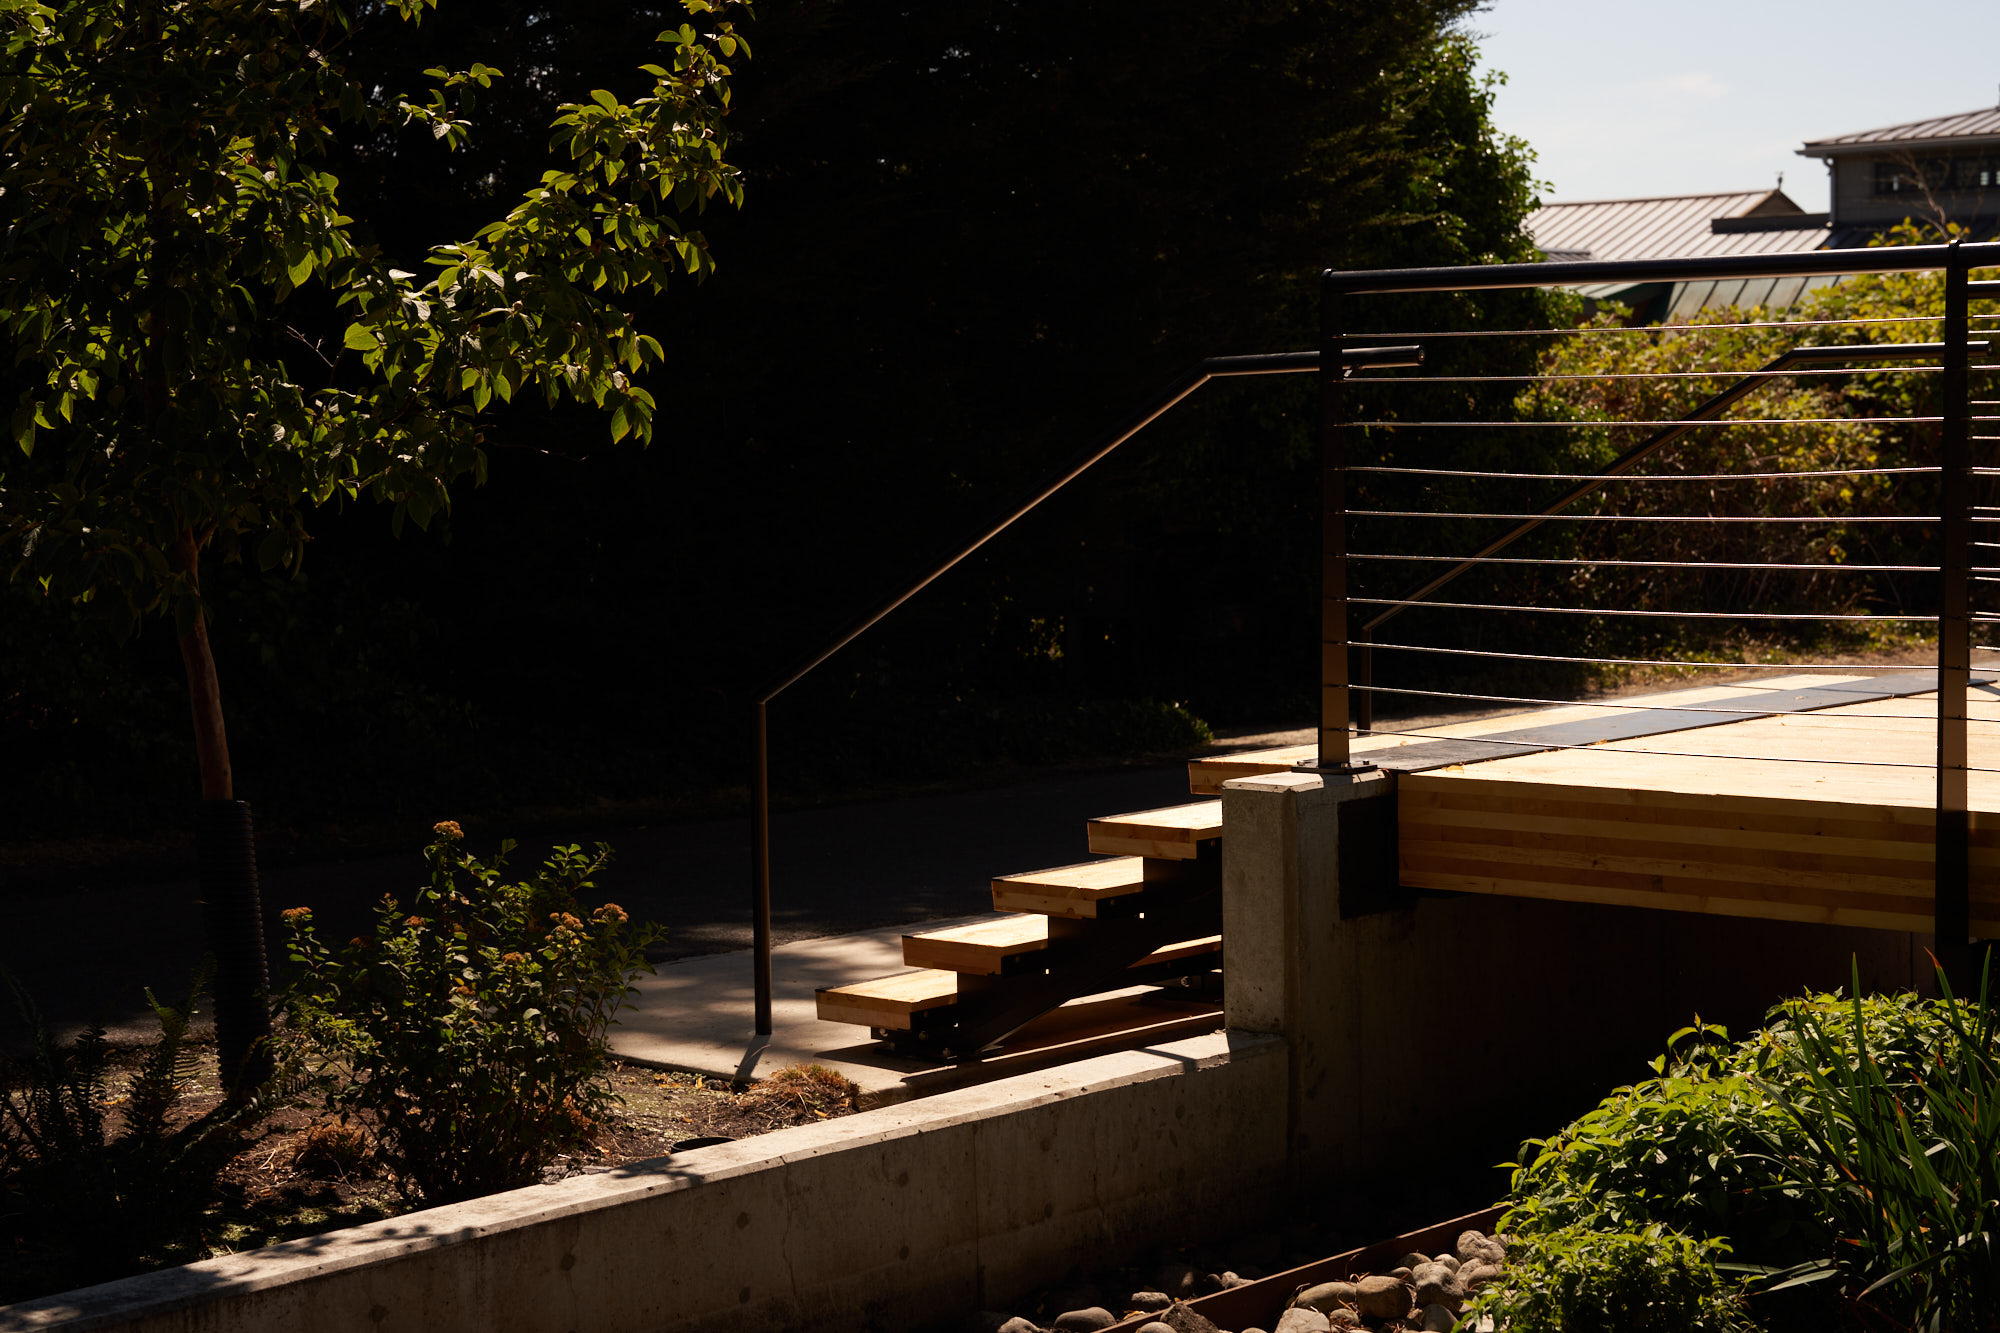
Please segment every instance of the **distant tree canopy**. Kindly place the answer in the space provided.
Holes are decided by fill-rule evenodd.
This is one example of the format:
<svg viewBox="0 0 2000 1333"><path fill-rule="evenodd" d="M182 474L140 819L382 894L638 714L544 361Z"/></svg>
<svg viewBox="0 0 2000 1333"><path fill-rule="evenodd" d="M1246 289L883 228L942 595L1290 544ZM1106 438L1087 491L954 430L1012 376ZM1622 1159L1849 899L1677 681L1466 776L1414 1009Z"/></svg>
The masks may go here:
<svg viewBox="0 0 2000 1333"><path fill-rule="evenodd" d="M426 777L469 800L565 799L660 783L663 749L700 750L711 782L715 739L735 739L724 703L1199 355L1312 347L1320 269L1530 259L1531 153L1496 130L1466 21L1475 0L1303 0L890 4L875 0L771 0L745 30L759 57L737 74L729 129L747 190L743 212L704 220L718 271L700 292L633 316L665 345L660 370L645 379L668 448L623 455L602 451L602 425L570 410L522 406L486 429L492 478L429 534L390 543L379 516L358 509L322 531L303 580L280 584L245 569L230 594L255 619L264 685L237 669L243 735L260 754L307 742L326 773L455 736L454 759ZM1311 386L1303 378L1211 394L824 672L808 710L855 720L802 744L826 754L895 719L910 744L973 717L1004 734L1009 698L1186 701L1212 715L1273 715L1302 708L1312 686L1313 519ZM421 85L422 70L486 64L502 71L459 152L384 133L345 141L331 165L348 212L371 221L385 260L408 267L536 181L554 108L578 87L622 86L675 5L499 1L361 29L346 60L384 88ZM46 740L97 708L70 684L7 694L0 727ZM94 693L141 714L109 662ZM544 792L514 783L525 744ZM1398 317L1465 317L1446 300ZM1532 307L1535 296L1493 296L1480 308ZM433 799L371 784L371 800Z"/></svg>

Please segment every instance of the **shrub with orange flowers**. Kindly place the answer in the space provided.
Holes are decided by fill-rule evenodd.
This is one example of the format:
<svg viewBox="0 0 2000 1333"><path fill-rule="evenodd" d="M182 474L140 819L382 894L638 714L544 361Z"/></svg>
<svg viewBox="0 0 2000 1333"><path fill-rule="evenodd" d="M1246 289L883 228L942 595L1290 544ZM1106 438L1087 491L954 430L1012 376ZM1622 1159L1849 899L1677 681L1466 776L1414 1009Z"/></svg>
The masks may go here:
<svg viewBox="0 0 2000 1333"><path fill-rule="evenodd" d="M328 1096L337 1110L369 1112L380 1155L407 1194L432 1205L534 1183L545 1165L584 1139L614 1100L607 1081L608 1030L638 974L652 970L644 952L663 934L657 925L635 926L615 903L589 909L580 903L611 856L609 847L556 846L538 872L511 883L504 871L511 840L489 861L468 853L456 823L439 823L426 853L431 880L407 903L385 896L372 934L334 952L318 939L309 910L283 913L296 975L284 999L291 1029L335 1071Z"/></svg>

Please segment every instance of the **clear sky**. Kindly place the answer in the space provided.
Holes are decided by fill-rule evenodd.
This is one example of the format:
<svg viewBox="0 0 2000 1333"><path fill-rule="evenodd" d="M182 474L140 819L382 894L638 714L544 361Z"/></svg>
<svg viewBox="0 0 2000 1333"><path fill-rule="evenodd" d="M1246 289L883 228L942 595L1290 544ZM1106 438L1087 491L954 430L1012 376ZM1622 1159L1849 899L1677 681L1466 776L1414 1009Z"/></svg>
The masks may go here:
<svg viewBox="0 0 2000 1333"><path fill-rule="evenodd" d="M1534 0L1497 0L1465 25L1479 37L1486 65L1509 78L1495 105L1496 123L1534 146L1546 200L1576 200L1739 190L1769 186L1782 170L1786 192L1809 212L1827 208L1826 170L1819 161L1794 155L1805 140L2000 104L2000 0Z"/></svg>

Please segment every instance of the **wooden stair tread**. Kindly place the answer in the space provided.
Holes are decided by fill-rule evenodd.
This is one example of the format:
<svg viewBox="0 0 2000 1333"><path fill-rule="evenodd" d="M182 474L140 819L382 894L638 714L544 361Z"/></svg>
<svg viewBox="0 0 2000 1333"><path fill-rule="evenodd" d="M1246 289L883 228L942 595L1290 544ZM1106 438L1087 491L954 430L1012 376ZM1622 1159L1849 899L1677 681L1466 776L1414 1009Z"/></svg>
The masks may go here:
<svg viewBox="0 0 2000 1333"><path fill-rule="evenodd" d="M998 877L992 881L992 899L995 910L1076 919L1087 919L1099 916L1098 904L1142 892L1146 885L1142 857L1122 856Z"/></svg>
<svg viewBox="0 0 2000 1333"><path fill-rule="evenodd" d="M1048 917L1031 914L1011 914L959 927L902 937L903 961L911 966L985 975L999 975L1009 957L1045 950L1049 941Z"/></svg>
<svg viewBox="0 0 2000 1333"><path fill-rule="evenodd" d="M1218 952L1222 949L1222 935L1216 934L1164 946L1134 966L1142 966L1177 961L1207 953Z"/></svg>
<svg viewBox="0 0 2000 1333"><path fill-rule="evenodd" d="M914 1026L915 1015L955 1003L958 997L958 972L939 969L921 969L859 983L817 990L815 999L820 1021L848 1023L883 1029L906 1030ZM1163 946L1131 965L1134 969L1176 961L1221 950L1222 936L1212 935Z"/></svg>
<svg viewBox="0 0 2000 1333"><path fill-rule="evenodd" d="M945 970L922 969L844 986L820 989L815 993L817 1016L822 1021L850 1023L876 1028L905 1030L912 1027L915 1014L955 1003L958 993L957 973Z"/></svg>
<svg viewBox="0 0 2000 1333"><path fill-rule="evenodd" d="M1102 854L1123 854L1169 860L1195 860L1201 843L1219 838L1222 832L1221 801L1215 800L1099 818L1088 822L1088 839L1091 852Z"/></svg>
<svg viewBox="0 0 2000 1333"><path fill-rule="evenodd" d="M1220 795L1224 781L1276 772L1285 772L1317 756L1317 743L1199 758L1188 762L1190 794L1209 796Z"/></svg>

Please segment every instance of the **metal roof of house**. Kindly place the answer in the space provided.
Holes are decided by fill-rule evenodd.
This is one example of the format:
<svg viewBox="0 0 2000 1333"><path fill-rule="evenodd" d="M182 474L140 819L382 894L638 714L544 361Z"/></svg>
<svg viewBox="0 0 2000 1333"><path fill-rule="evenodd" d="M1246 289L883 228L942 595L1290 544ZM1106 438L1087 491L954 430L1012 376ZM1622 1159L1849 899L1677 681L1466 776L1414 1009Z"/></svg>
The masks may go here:
<svg viewBox="0 0 2000 1333"><path fill-rule="evenodd" d="M1817 249L1826 243L1829 233L1824 215L1806 214L1779 190L1765 189L1714 194L1545 204L1532 215L1527 224L1537 247L1552 258L1619 259L1771 253ZM1716 231L1716 219L1757 220L1757 229ZM1792 215L1800 219L1797 227L1783 224Z"/></svg>
<svg viewBox="0 0 2000 1333"><path fill-rule="evenodd" d="M1996 106L1810 141L1798 153L1804 156L1826 157L1888 145L1920 143L1935 146L2000 140L2000 106Z"/></svg>

